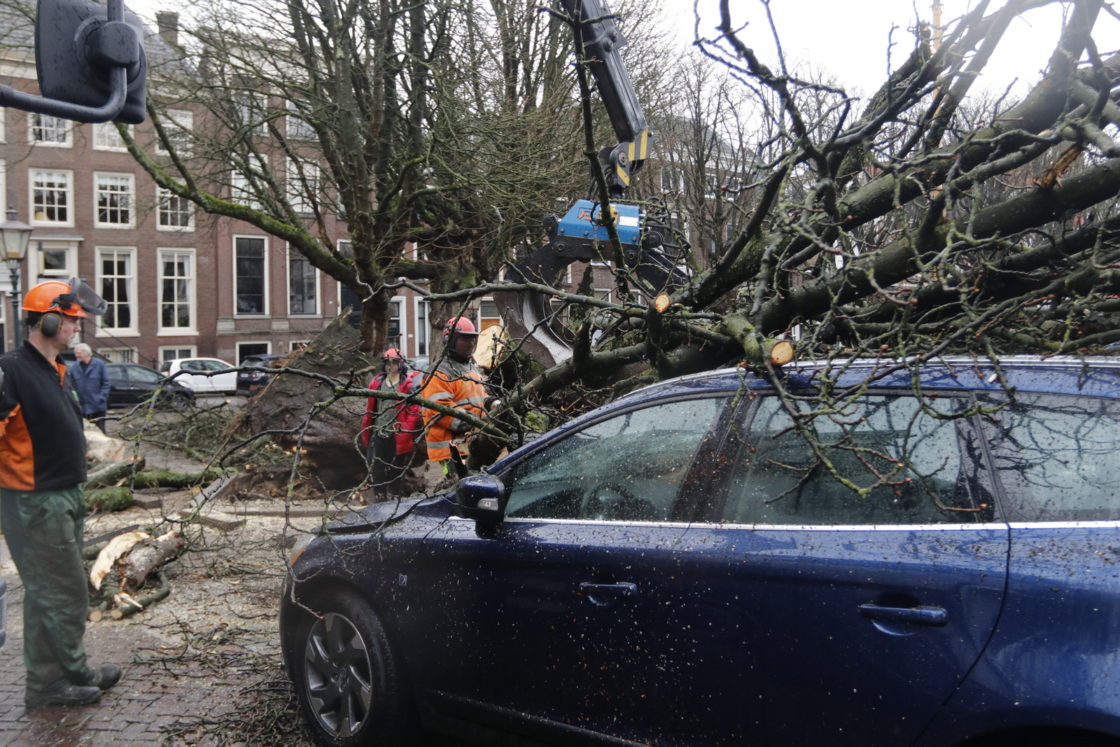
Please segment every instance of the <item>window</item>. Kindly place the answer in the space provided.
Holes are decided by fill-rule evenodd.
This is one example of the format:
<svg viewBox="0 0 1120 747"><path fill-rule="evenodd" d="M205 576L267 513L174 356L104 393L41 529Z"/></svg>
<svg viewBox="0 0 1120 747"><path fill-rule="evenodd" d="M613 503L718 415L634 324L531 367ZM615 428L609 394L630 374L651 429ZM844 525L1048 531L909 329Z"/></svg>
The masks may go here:
<svg viewBox="0 0 1120 747"><path fill-rule="evenodd" d="M94 181L95 201L96 205L95 222L98 227L129 227L133 226L134 178L133 174L107 173L94 173Z"/></svg>
<svg viewBox="0 0 1120 747"><path fill-rule="evenodd" d="M663 193L680 193L684 191L684 173L679 169L664 165L660 172L660 188Z"/></svg>
<svg viewBox="0 0 1120 747"><path fill-rule="evenodd" d="M1120 451L1120 404L1102 399L1064 395L1016 394L1015 399L993 414L984 417L984 426L990 433L996 475L1003 488L1010 520L1015 521L1120 521L1120 461L1116 456Z"/></svg>
<svg viewBox="0 0 1120 747"><path fill-rule="evenodd" d="M387 334L387 341L389 345L400 348L404 346L404 320L402 315L404 299L401 297L397 297L390 300L388 311L389 316Z"/></svg>
<svg viewBox="0 0 1120 747"><path fill-rule="evenodd" d="M108 362L119 363L135 363L137 355L136 349L128 347L119 347L115 348L99 347L96 352L103 356ZM142 371L147 370L142 368L137 370Z"/></svg>
<svg viewBox="0 0 1120 747"><path fill-rule="evenodd" d="M73 218L71 211L73 196L72 172L67 170L53 170L29 169L29 177L31 189L31 223L39 225L72 225Z"/></svg>
<svg viewBox="0 0 1120 747"><path fill-rule="evenodd" d="M99 327L106 330L135 332L135 320L134 307L135 299L134 248L98 248L98 286L100 294L108 305L108 309L99 321Z"/></svg>
<svg viewBox="0 0 1120 747"><path fill-rule="evenodd" d="M237 365L243 365L245 360L249 356L256 356L271 353L271 343L267 342L238 342L236 346L236 355Z"/></svg>
<svg viewBox="0 0 1120 747"><path fill-rule="evenodd" d="M31 142L39 146L56 147L72 147L72 123L65 119L43 114L29 113L29 132Z"/></svg>
<svg viewBox="0 0 1120 747"><path fill-rule="evenodd" d="M417 298L415 307L416 329L415 339L416 343L416 354L419 356L429 356L429 333L430 329L429 320L429 302L423 298Z"/></svg>
<svg viewBox="0 0 1120 747"><path fill-rule="evenodd" d="M159 348L159 355L161 363L176 360L197 357L196 348L193 346L165 346Z"/></svg>
<svg viewBox="0 0 1120 747"><path fill-rule="evenodd" d="M313 213L318 202L319 186L319 168L315 164L290 158L288 162L287 187L287 196L293 211L303 214Z"/></svg>
<svg viewBox="0 0 1120 747"><path fill-rule="evenodd" d="M55 241L45 240L32 242L28 253L29 269L29 276L36 278L36 282L43 280L54 279L66 281L77 274L76 264L77 250L77 243L70 241Z"/></svg>
<svg viewBox="0 0 1120 747"><path fill-rule="evenodd" d="M289 346L289 350L292 351L301 350L309 344L309 340L303 340L299 341L290 341Z"/></svg>
<svg viewBox="0 0 1120 747"><path fill-rule="evenodd" d="M240 128L247 128L252 135L256 136L265 135L265 116L267 105L266 97L262 94L254 92L243 92L236 96L234 103L236 123Z"/></svg>
<svg viewBox="0 0 1120 747"><path fill-rule="evenodd" d="M502 321L495 302L491 299L482 299L479 305L479 327L481 331L491 326L500 325Z"/></svg>
<svg viewBox="0 0 1120 747"><path fill-rule="evenodd" d="M288 267L289 289L289 315L313 315L318 314L318 271L303 255L289 247Z"/></svg>
<svg viewBox="0 0 1120 747"><path fill-rule="evenodd" d="M230 199L234 201L256 210L262 210L262 205L253 187L245 175L236 171L231 173L230 190Z"/></svg>
<svg viewBox="0 0 1120 747"><path fill-rule="evenodd" d="M235 237L235 313L241 315L265 314L267 306L266 289L266 242L264 238L254 237Z"/></svg>
<svg viewBox="0 0 1120 747"><path fill-rule="evenodd" d="M160 329L161 333L193 333L195 329L195 319L194 308L195 304L194 267L194 251L189 249L159 249L159 291Z"/></svg>
<svg viewBox="0 0 1120 747"><path fill-rule="evenodd" d="M732 473L727 503L719 513L721 521L738 524L850 525L951 523L981 521L992 504L981 497L973 475L977 461L961 457L977 447L966 421L930 416L916 397L870 395L852 402L839 404L801 420L803 431L799 433L778 397L760 398ZM947 397L925 403L947 415L964 410L964 400ZM852 487L869 491L860 496Z"/></svg>
<svg viewBox="0 0 1120 747"><path fill-rule="evenodd" d="M95 123L93 126L93 147L95 150L126 151L126 146L122 137L114 124L110 122L104 123Z"/></svg>
<svg viewBox="0 0 1120 747"><path fill-rule="evenodd" d="M167 110L161 122L168 140L178 155L189 155L191 151L191 133L193 129L193 112L185 110ZM161 141L156 144L157 153L169 153Z"/></svg>
<svg viewBox="0 0 1120 747"><path fill-rule="evenodd" d="M619 521L661 521L671 519L674 501L703 439L712 432L724 403L724 399L708 398L664 402L610 416L517 463L503 478L509 493L507 515L512 518L544 518Z"/></svg>
<svg viewBox="0 0 1120 747"><path fill-rule="evenodd" d="M194 204L188 199L174 194L169 190L157 187L157 197L158 205L157 230L192 230L194 226Z"/></svg>
<svg viewBox="0 0 1120 747"><path fill-rule="evenodd" d="M287 130L287 137L291 140L315 140L317 135L313 127L309 124L307 120L299 116L297 106L290 100L287 104L287 108L290 113L286 116Z"/></svg>

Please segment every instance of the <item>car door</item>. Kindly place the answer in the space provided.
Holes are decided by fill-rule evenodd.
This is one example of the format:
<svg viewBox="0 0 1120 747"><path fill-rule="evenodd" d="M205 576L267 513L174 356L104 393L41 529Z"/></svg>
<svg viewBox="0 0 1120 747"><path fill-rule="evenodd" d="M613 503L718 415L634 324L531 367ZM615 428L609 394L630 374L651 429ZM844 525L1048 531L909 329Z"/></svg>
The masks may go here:
<svg viewBox="0 0 1120 747"><path fill-rule="evenodd" d="M761 397L746 409L742 429L734 431L726 452L734 455L724 489L716 491L708 513L690 532L694 548L686 571L705 592L676 622L698 632L691 653L705 664L675 683L682 703L704 709L693 744L761 744L898 745L910 743L968 674L990 638L1003 600L1009 542L1008 526L995 520L984 453L968 410L970 399L945 396L923 402L909 395L871 394L814 409L803 400L781 402L776 396ZM800 411L796 425L788 409Z"/></svg>
<svg viewBox="0 0 1120 747"><path fill-rule="evenodd" d="M196 359L187 359L179 362L180 374L173 379L190 388L197 393L204 393L213 391L212 379L202 374L206 369L204 361Z"/></svg>
<svg viewBox="0 0 1120 747"><path fill-rule="evenodd" d="M111 408L132 405L135 401L126 365L110 365L106 366L107 375L110 383L110 391L107 406Z"/></svg>
<svg viewBox="0 0 1120 747"><path fill-rule="evenodd" d="M424 685L424 697L438 708L461 718L501 723L508 728L560 740L594 734L647 742L663 736L666 717L679 713L675 681L680 672L698 666L689 650L692 633L681 624L681 602L692 591L684 567L694 539L689 523L676 514L688 487L699 480L693 457L716 444L725 398L705 397L653 403L610 415L552 440L501 473L509 493L508 516L497 533L479 532L472 521L451 519L429 538L424 556L415 560L415 578L426 579L423 592L439 599L439 614L415 617L432 658L426 668L439 676ZM417 607L431 610L431 601L417 596Z"/></svg>
<svg viewBox="0 0 1120 747"><path fill-rule="evenodd" d="M237 371L231 366L223 361L217 360L208 360L204 362L206 370L212 372L208 378L212 391L231 392L236 390Z"/></svg>

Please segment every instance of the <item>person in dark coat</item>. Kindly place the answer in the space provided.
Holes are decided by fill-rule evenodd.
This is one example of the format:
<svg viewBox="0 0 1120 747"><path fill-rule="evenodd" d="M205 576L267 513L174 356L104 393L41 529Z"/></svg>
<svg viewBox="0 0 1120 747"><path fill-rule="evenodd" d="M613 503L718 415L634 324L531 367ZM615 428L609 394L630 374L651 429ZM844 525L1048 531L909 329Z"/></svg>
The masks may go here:
<svg viewBox="0 0 1120 747"><path fill-rule="evenodd" d="M109 377L105 363L101 359L95 358L89 345L84 343L77 343L73 348L77 362L70 366L69 371L79 398L83 417L92 422L103 432L105 432L105 418L110 387Z"/></svg>

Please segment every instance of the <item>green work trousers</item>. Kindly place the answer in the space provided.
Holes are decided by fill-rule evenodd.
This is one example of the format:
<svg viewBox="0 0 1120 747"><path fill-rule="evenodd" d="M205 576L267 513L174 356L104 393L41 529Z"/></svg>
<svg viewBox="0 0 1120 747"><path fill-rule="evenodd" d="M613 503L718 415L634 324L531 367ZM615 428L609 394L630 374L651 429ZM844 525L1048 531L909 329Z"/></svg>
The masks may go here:
<svg viewBox="0 0 1120 747"><path fill-rule="evenodd" d="M71 684L86 684L93 674L87 665L83 639L88 611L88 584L81 556L85 507L81 485L68 489L24 492L0 489L0 521L11 554L24 587L23 618L24 663L27 671L26 696L31 699L59 690Z"/></svg>

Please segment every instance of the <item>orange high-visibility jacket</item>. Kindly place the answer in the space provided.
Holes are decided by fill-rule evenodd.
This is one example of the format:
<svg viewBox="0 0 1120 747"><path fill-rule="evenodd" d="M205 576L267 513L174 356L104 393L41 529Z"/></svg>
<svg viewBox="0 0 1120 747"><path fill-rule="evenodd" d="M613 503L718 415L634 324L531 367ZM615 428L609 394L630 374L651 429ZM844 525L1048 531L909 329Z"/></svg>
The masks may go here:
<svg viewBox="0 0 1120 747"><path fill-rule="evenodd" d="M484 404L487 396L482 380L481 371L473 361L458 363L446 358L431 375L427 377L421 394L422 398L458 409L480 417L485 414ZM451 428L456 419L425 407L424 416L428 457L430 461L444 461L451 458L451 443L454 437Z"/></svg>

